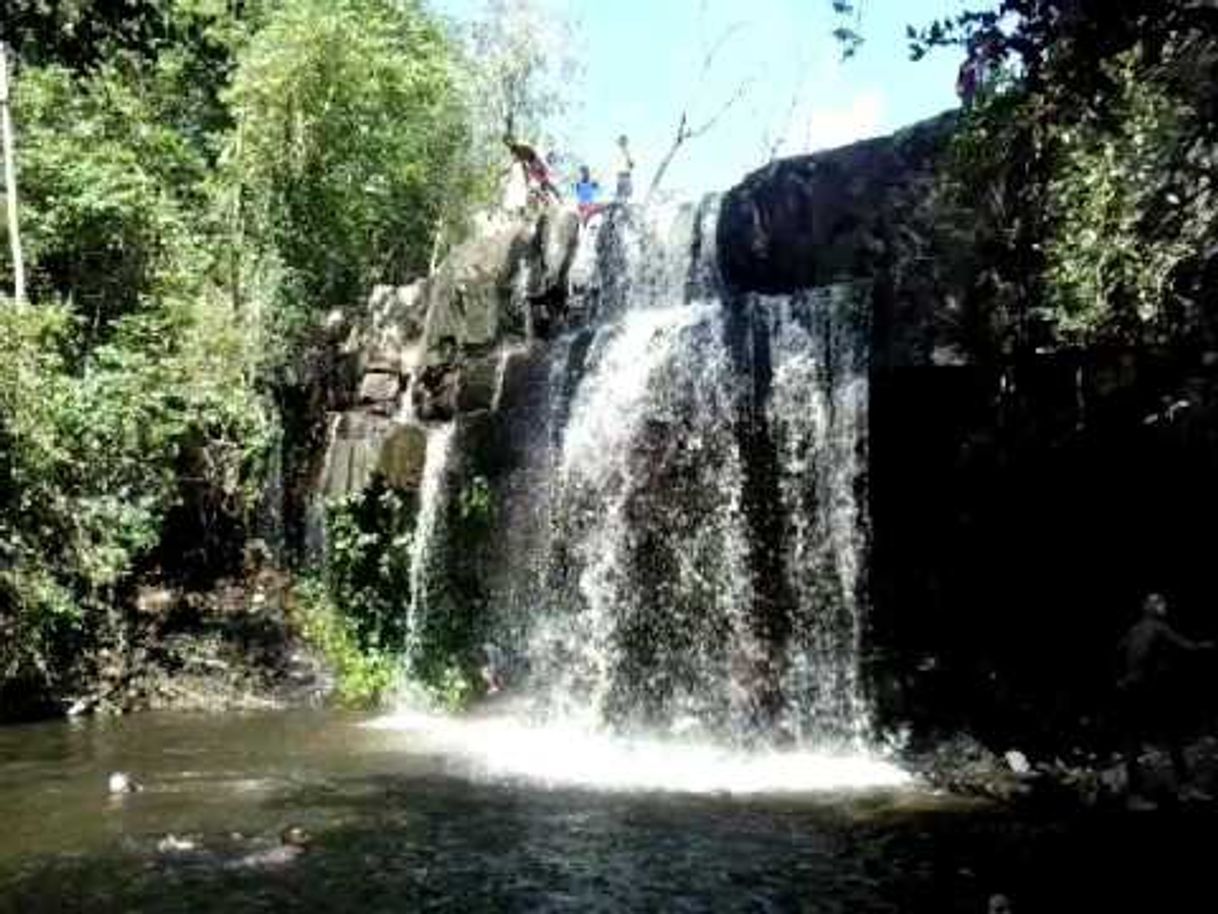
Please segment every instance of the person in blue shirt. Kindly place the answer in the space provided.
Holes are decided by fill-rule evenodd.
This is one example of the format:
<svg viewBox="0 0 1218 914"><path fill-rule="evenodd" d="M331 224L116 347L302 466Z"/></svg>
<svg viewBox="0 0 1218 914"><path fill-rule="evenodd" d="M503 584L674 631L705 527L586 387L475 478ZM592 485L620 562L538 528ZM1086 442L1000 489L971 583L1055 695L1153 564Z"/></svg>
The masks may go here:
<svg viewBox="0 0 1218 914"><path fill-rule="evenodd" d="M603 211L605 207L599 200L601 190L599 183L592 178L588 166L584 165L580 167L580 179L575 185L575 191L578 211L581 219L585 224L594 216Z"/></svg>

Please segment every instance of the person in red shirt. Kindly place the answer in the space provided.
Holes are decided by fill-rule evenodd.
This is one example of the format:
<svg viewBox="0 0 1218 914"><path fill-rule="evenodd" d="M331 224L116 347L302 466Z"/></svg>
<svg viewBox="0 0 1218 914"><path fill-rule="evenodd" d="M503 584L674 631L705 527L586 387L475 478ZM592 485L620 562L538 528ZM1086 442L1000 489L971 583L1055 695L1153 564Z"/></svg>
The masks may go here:
<svg viewBox="0 0 1218 914"><path fill-rule="evenodd" d="M514 139L509 131L502 139L515 160L523 168L527 184L532 192L535 187L543 203L558 203L561 199L561 194L552 181L548 167L532 145Z"/></svg>

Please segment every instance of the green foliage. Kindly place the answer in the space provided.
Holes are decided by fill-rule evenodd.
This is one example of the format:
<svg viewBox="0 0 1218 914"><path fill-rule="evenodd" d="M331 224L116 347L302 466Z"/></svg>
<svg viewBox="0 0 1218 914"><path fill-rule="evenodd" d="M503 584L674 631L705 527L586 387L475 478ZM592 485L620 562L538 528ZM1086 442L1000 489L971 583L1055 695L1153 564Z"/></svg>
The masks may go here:
<svg viewBox="0 0 1218 914"><path fill-rule="evenodd" d="M453 712L464 710L481 694L481 687L468 669L454 664L444 667L435 684L429 691L433 700L446 710Z"/></svg>
<svg viewBox="0 0 1218 914"><path fill-rule="evenodd" d="M1084 122L1059 131L1060 156L1049 190L1056 224L1048 245L1050 312L1063 339L1087 341L1103 335L1137 339L1163 317L1175 268L1201 246L1214 225L1214 212L1207 200L1182 188L1176 165L1187 140L1192 111L1172 98L1147 72L1136 54L1127 53L1106 65L1115 90L1109 106L1113 116L1104 122Z"/></svg>
<svg viewBox="0 0 1218 914"><path fill-rule="evenodd" d="M154 106L148 103L142 76L107 68L79 81L64 69L26 69L17 85L14 114L20 126L21 221L33 299L68 298L87 323L86 342L95 341L116 319L143 309L152 296L197 280L199 248L189 213L200 206L204 162L179 133L160 122ZM3 264L8 272L8 246L5 242Z"/></svg>
<svg viewBox="0 0 1218 914"><path fill-rule="evenodd" d="M394 653L362 645L353 620L337 608L325 583L317 578L305 578L296 584L294 590L294 620L307 640L319 649L333 668L337 677L337 693L340 703L349 707L368 708L377 706L396 682L401 665L400 657Z"/></svg>
<svg viewBox="0 0 1218 914"><path fill-rule="evenodd" d="M469 480L459 493L457 503L459 517L464 524L469 525L484 526L489 523L493 515L493 504L492 493L487 479L483 476L478 475Z"/></svg>
<svg viewBox="0 0 1218 914"><path fill-rule="evenodd" d="M376 481L367 489L330 503L326 508L327 548L325 579L331 597L350 621L354 637L361 650L386 651L401 654L407 645L410 593L411 548L415 509L413 499Z"/></svg>
<svg viewBox="0 0 1218 914"><path fill-rule="evenodd" d="M23 678L58 691L124 619L117 610L143 574L185 574L196 561L198 540L240 538L262 486L262 469L284 428L286 462L310 447L315 398L295 386L324 309L358 300L373 283L411 280L468 224L473 204L490 197L502 151L482 112L502 66L458 50L417 0L157 0L140 4L15 1L6 5L0 30L17 51L14 96L23 237L32 307L0 301L0 683ZM342 657L353 700L382 692L405 649L412 505L401 495L381 492L331 512L332 552L318 637ZM470 662L442 636L421 675L444 701L470 694ZM529 76L522 81L521 110L540 120L549 99ZM490 512L488 493L474 489L461 498L471 520ZM12 284L5 224L0 227L0 285ZM268 416L270 402L302 405Z"/></svg>
<svg viewBox="0 0 1218 914"><path fill-rule="evenodd" d="M62 64L80 72L98 65L104 58L121 50L150 55L166 39L168 0L143 0L137 3L117 3L110 0L59 0L50 4L43 0L5 0L4 19L0 21L0 39L12 46L20 57L38 64Z"/></svg>
<svg viewBox="0 0 1218 914"><path fill-rule="evenodd" d="M318 616L328 621L312 626L312 636L334 662L342 680L352 679L342 689L367 704L394 681L384 670L400 670L435 703L453 710L466 706L479 690L472 653L469 607L455 599L447 581L437 580L417 607L413 604L411 570L416 506L412 496L398 492L375 480L370 488L327 505L327 557L322 578L326 610ZM490 510L489 490L483 480L464 490L458 498L458 514L474 525L485 524Z"/></svg>
<svg viewBox="0 0 1218 914"><path fill-rule="evenodd" d="M410 668L412 676L426 688L433 699L450 710L460 709L481 693L483 686L479 671L482 660L479 646L487 619L486 602L482 578L483 554L490 547L489 536L495 508L492 491L486 477L476 473L467 477L447 507L444 540L455 547L445 550L441 563L443 571L431 582L424 605L420 607L411 649Z"/></svg>
<svg viewBox="0 0 1218 914"><path fill-rule="evenodd" d="M185 456L201 450L209 456L201 483L232 494L240 503L242 475L261 449L266 424L259 402L240 377L246 355L240 334L223 304L204 299L174 306L171 312L130 318L120 324L112 341L88 353L77 372L63 353L79 351L75 316L68 307L0 303L0 338L3 342L0 394L5 499L0 511L0 541L7 558L0 576L12 604L6 624L22 634L5 644L4 670L33 666L52 679L55 656L71 639L99 634L116 595L157 549L166 514L182 497L177 471Z"/></svg>
<svg viewBox="0 0 1218 914"><path fill-rule="evenodd" d="M445 36L416 3L385 0L300 0L280 5L242 53L227 99L238 125L227 150L226 180L238 192L243 223L241 242L253 248L255 263L274 263L281 282L273 305L280 311L315 315L318 309L355 301L375 282L399 282L427 268L435 226L447 209L463 204L464 167L468 131Z"/></svg>
<svg viewBox="0 0 1218 914"><path fill-rule="evenodd" d="M1216 102L1211 78L1215 17L1185 2L1132 2L1113 15L1089 15L1090 2L1065 4L1003 0L993 12L974 12L909 33L917 55L938 44L967 43L1001 73L979 104L965 115L953 146L951 178L959 200L974 213L976 248L984 257L983 293L974 297L971 325L984 327L990 339L979 344L1005 356L1056 346L1137 345L1163 342L1186 325L1177 319L1188 306L1176 289L1185 268L1198 272L1212 244L1216 224L1207 173L1216 157L1207 115Z"/></svg>

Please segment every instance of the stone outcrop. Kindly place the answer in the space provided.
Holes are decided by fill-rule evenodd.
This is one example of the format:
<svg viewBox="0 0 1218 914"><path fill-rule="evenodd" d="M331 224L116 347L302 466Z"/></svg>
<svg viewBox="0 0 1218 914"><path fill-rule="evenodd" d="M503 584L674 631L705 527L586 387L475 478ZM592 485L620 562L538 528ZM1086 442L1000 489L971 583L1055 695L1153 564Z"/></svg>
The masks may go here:
<svg viewBox="0 0 1218 914"><path fill-rule="evenodd" d="M894 134L807 156L779 160L749 175L726 195L722 205L718 229L721 268L726 282L736 290L780 294L861 278L872 278L886 257L891 257L898 234L912 229L907 220L908 209L929 193L945 143L955 122L955 115L946 115Z"/></svg>
<svg viewBox="0 0 1218 914"><path fill-rule="evenodd" d="M376 473L395 489L414 490L419 487L426 445L424 424L491 409L501 400L500 386L528 341L547 338L567 317L569 275L579 241L579 219L573 211L553 207L535 215L497 221L455 249L432 276L401 287L375 286L362 312L333 322L345 335L340 348L354 372L350 396L337 398L344 407L332 416L326 454L316 491L328 500L362 490Z"/></svg>
<svg viewBox="0 0 1218 914"><path fill-rule="evenodd" d="M781 294L863 280L872 284L873 365L892 367L967 363L958 306L974 286L976 269L968 260L968 245L951 236L961 225L969 225L975 217L952 210L943 197L943 161L957 118L948 113L893 134L810 155L779 160L748 176L724 196L717 230L720 270L726 284L736 295Z"/></svg>

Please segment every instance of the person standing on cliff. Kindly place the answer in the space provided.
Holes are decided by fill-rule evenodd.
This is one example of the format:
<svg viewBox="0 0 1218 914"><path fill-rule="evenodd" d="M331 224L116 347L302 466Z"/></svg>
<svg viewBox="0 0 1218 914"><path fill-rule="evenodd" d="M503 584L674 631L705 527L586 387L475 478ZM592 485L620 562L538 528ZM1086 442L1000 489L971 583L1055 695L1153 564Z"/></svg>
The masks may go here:
<svg viewBox="0 0 1218 914"><path fill-rule="evenodd" d="M511 119L509 119L502 139L514 159L523 168L527 187L535 188L542 203L558 203L561 199L561 193L551 179L549 169L535 148L515 137Z"/></svg>
<svg viewBox="0 0 1218 914"><path fill-rule="evenodd" d="M604 210L604 205L599 201L601 190L600 184L592 178L589 167L584 165L580 167L580 180L574 185L578 211L582 222L587 225L590 219Z"/></svg>
<svg viewBox="0 0 1218 914"><path fill-rule="evenodd" d="M616 160L617 177L616 198L619 202L628 202L633 193L633 171L635 167L635 163L630 153L627 136L624 134L619 136L617 143Z"/></svg>
<svg viewBox="0 0 1218 914"><path fill-rule="evenodd" d="M1129 808L1134 811L1155 809L1156 804L1144 795L1144 782L1139 757L1145 742L1168 747L1177 788L1182 799L1196 800L1209 799L1201 791L1185 786L1189 773L1183 750L1187 698L1181 686L1181 662L1184 656L1214 648L1212 642L1194 642L1180 635L1167 623L1167 601L1160 593L1151 593L1144 599L1142 617L1129 629L1120 644L1124 672L1118 684L1123 714L1126 770L1129 788Z"/></svg>

